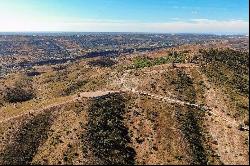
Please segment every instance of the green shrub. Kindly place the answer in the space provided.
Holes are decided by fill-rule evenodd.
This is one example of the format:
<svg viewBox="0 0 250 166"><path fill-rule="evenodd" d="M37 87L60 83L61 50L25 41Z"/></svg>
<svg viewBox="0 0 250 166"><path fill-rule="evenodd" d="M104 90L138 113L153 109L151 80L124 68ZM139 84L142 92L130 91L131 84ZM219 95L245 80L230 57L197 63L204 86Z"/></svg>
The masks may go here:
<svg viewBox="0 0 250 166"><path fill-rule="evenodd" d="M171 53L167 56L156 58L154 59L150 59L146 57L140 57L135 59L133 67L134 66L136 68L142 68L149 67L157 65L167 64L172 63L184 63L185 61L186 56L184 54L175 52L173 53Z"/></svg>
<svg viewBox="0 0 250 166"><path fill-rule="evenodd" d="M137 58L134 62L134 67L137 68L143 68L152 66L152 62L147 58L143 58L145 57L141 58Z"/></svg>

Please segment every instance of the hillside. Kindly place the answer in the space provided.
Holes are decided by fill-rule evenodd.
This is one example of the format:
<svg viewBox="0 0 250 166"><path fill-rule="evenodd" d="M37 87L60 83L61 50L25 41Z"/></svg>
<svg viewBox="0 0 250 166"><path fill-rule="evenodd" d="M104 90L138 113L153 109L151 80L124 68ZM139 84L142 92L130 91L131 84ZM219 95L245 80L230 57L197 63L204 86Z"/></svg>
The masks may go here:
<svg viewBox="0 0 250 166"><path fill-rule="evenodd" d="M145 55L133 55L124 57L108 58L90 58L67 64L36 66L26 71L13 72L0 80L0 164L111 164L174 164L178 165L193 164L249 164L249 95L249 53L237 51L230 49L211 49L196 51L185 50L176 48L175 50L165 50ZM24 94L30 98L20 98L17 94ZM10 96L8 92L13 92Z"/></svg>

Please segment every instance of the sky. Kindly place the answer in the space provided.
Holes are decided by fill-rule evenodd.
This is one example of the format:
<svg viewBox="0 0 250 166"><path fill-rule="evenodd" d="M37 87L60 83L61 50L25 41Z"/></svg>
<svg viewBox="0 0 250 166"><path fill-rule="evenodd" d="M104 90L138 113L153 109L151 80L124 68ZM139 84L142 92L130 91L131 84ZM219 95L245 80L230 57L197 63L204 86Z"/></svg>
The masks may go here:
<svg viewBox="0 0 250 166"><path fill-rule="evenodd" d="M0 32L44 32L48 31L53 32L139 32L174 33L205 33L228 34L249 34L249 4L248 0L0 0Z"/></svg>

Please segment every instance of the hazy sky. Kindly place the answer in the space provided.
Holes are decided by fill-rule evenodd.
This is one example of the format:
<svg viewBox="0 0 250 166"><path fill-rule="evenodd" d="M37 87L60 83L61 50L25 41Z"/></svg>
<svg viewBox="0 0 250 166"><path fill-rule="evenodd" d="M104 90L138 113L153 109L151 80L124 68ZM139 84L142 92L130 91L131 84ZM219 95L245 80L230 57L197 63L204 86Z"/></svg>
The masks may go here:
<svg viewBox="0 0 250 166"><path fill-rule="evenodd" d="M157 32L176 33L180 32L197 33L248 33L249 22L249 18L248 14L249 8L248 0L0 0L0 31L4 32L23 31L60 31L83 32Z"/></svg>

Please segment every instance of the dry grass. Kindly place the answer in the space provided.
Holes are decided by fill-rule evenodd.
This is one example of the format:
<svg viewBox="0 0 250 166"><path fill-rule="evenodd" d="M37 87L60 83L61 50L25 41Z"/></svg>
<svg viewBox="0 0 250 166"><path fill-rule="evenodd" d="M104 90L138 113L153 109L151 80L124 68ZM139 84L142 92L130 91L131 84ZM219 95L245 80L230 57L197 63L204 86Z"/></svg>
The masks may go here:
<svg viewBox="0 0 250 166"><path fill-rule="evenodd" d="M142 69L127 70L126 68L131 65L133 57L125 59L124 63L120 62L115 66L105 68L99 67L92 68L87 65L87 60L71 64L57 71L50 67L39 68L44 74L32 78L36 92L37 98L25 102L13 104L3 101L0 110L0 121L5 121L0 124L0 136L4 139L0 140L0 164L11 160L3 161L2 157L15 154L14 146L20 147L28 159L24 161L20 155L17 161L32 164L97 164L119 162L134 164L222 164L244 164L248 162L248 145L247 132L242 132L226 123L221 117L234 119L238 125L248 114L239 114L235 120L238 111L239 105L247 106L248 96L234 92L231 86L222 86L207 78L199 66L188 63L180 64L175 68L170 64L158 65ZM161 101L130 93L105 96L93 100L85 99L72 100L81 92L120 90L125 86L142 91L188 102L208 105L221 116L217 117L206 113L202 110ZM121 147L131 147L135 153L133 159L118 155L124 153L109 145L103 144L103 140L110 139L116 143L112 136L116 135L120 139L123 132L128 133L129 138ZM20 76L18 72L0 80L0 91L7 85L11 85ZM78 87L73 86L73 90L65 95L65 91L78 81L86 82ZM226 77L231 77L233 72L221 66ZM112 130L100 127L100 124L110 122ZM104 158L102 154L98 153L99 147L104 154L106 147L111 153L105 154L109 158ZM156 57L165 56L168 52L164 51L149 56ZM40 142L35 142L36 146L30 141L31 137L37 138ZM100 139L102 132L111 134ZM212 66L207 67L212 74L215 70ZM27 142L27 147L33 150L28 152L24 142ZM94 135L97 126L99 134ZM187 58L193 57L190 53ZM28 136L22 141L24 135ZM34 113L28 114L33 109ZM113 122L117 121L118 127ZM8 118L13 119L5 122ZM88 136L91 132L93 137ZM120 101L121 97L125 99ZM116 114L118 109L120 113Z"/></svg>

